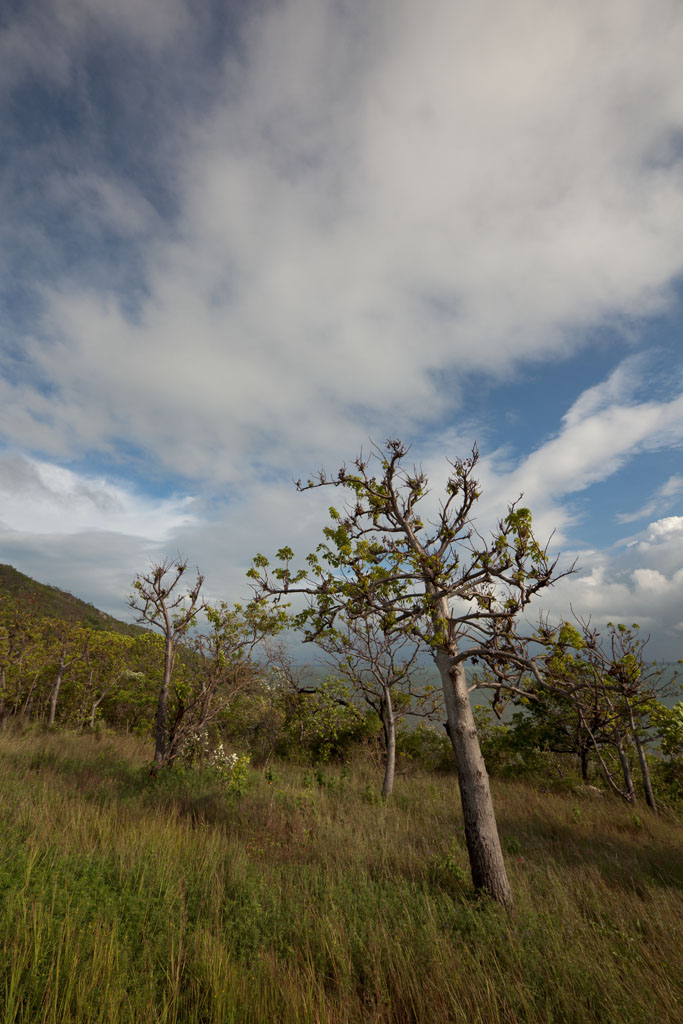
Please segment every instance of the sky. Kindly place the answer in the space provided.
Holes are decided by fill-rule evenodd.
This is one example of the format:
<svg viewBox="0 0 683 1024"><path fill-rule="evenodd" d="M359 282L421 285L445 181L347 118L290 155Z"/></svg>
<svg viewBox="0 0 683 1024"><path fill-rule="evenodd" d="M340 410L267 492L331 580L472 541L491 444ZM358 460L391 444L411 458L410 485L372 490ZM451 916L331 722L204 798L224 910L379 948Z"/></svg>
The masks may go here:
<svg viewBox="0 0 683 1024"><path fill-rule="evenodd" d="M485 532L522 492L539 534L579 570L545 595L541 607L557 620L576 612L599 626L608 620L641 623L656 658L683 658L683 74L683 8L678 0L421 0L240 0L4 0L0 22L0 560L129 620L130 581L153 561L180 553L203 571L210 599L241 600L249 594L244 575L254 554L289 544L302 557L318 544L330 499L327 492L297 493L293 480L353 459L363 445L399 436L428 473L436 497L452 460L479 446L482 493L476 524Z"/></svg>

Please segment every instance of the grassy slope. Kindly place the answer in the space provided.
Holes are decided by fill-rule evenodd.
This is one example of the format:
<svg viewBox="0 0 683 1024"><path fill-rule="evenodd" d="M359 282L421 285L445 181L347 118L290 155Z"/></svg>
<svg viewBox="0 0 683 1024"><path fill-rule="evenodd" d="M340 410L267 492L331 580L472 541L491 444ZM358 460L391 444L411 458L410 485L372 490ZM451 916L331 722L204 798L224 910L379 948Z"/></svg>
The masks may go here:
<svg viewBox="0 0 683 1024"><path fill-rule="evenodd" d="M7 733L0 740L0 1024L55 1022L344 1022L594 1022L678 1022L683 995L680 959L683 942L683 858L680 826L607 800L537 793L519 784L498 784L494 793L517 902L514 917L472 896L453 779L422 776L399 780L394 803L385 807L372 802L378 781L368 767L356 766L346 780L330 769L324 787L302 770L283 765L272 783L256 772L243 798L228 798L207 779L166 776L154 783L143 769L151 751L133 740Z"/></svg>
<svg viewBox="0 0 683 1024"><path fill-rule="evenodd" d="M9 565L0 564L0 595L7 595L16 600L30 603L36 615L40 616L61 618L71 621L81 622L93 628L107 630L133 636L145 631L138 626L125 623L101 611L95 607L56 587L40 583Z"/></svg>

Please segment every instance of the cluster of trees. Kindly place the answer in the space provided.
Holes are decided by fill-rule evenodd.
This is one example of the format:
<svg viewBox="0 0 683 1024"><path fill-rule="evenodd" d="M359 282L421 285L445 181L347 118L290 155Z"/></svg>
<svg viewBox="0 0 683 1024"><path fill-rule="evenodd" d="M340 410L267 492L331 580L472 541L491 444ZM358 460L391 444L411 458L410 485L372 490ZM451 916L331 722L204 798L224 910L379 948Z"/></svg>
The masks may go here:
<svg viewBox="0 0 683 1024"><path fill-rule="evenodd" d="M94 726L103 705L115 689L120 713L126 720L135 721L140 711L138 685L154 663L158 645L155 637L142 635L137 637L96 629L71 620L38 615L30 603L4 596L0 600L0 724L4 727L10 719L23 722L39 720L51 726L57 721L68 722L79 727Z"/></svg>
<svg viewBox="0 0 683 1024"><path fill-rule="evenodd" d="M448 732L455 758L473 884L507 906L512 900L465 665L481 664L499 705L512 698L537 706L555 698L569 702L613 786L619 788L602 753L602 740L609 736L620 754L628 800L636 799L624 745L630 735L640 753L646 793L648 785L641 713L646 677L635 631L613 630L610 651L585 623L581 632L566 624L554 629L542 621L534 631L526 628L522 618L530 603L575 567L564 568L534 536L530 511L515 502L486 538L478 531L472 512L481 492L474 474L478 458L476 447L468 459L452 461L444 495L438 504L427 503L429 515L423 513L429 483L421 468L407 464L408 450L399 440L391 440L328 477L323 471L298 489L339 488L349 496L342 509L330 508L331 524L324 529L324 542L296 569L291 548L280 549L274 568L266 556L257 555L251 573L258 600L279 600L282 595L304 595L308 605L295 619L306 640L324 643L342 638L350 624L371 624L388 642L405 637L430 654L440 675ZM598 722L592 713L600 706Z"/></svg>
<svg viewBox="0 0 683 1024"><path fill-rule="evenodd" d="M661 704L662 672L647 662L637 626L610 626L603 636L586 622L528 625L522 619L531 602L568 572L534 536L530 511L514 503L487 538L477 531L472 512L481 490L474 475L478 453L453 463L441 503L428 501L428 482L421 469L407 465L407 448L393 440L328 478L323 471L298 489L339 488L350 497L341 509L332 507L322 543L297 567L291 549L281 548L274 563L258 554L249 573L254 593L249 604L209 606L202 597L203 576L190 577L184 559L166 560L135 578L130 604L149 631L130 637L36 616L8 598L0 606L0 720L37 718L93 727L98 714L115 726L134 721L154 733L154 771L174 765L189 740L206 734L239 739L262 757L275 752L324 759L361 740L380 741L384 756L383 796L392 795L398 750L418 756L450 744L457 774L473 883L507 906L511 898L482 749L494 766L547 750L574 757L585 782L592 759L613 791L632 804L637 799L631 764L635 751L647 803L656 808L645 745L656 735L673 758L683 749L683 716ZM275 640L284 628L293 628L323 653L330 673L323 682L298 670ZM512 704L512 719L495 727L474 712L471 691L487 687L497 715ZM408 715L445 723L445 732L401 727ZM436 665L441 688L424 681L426 660Z"/></svg>
<svg viewBox="0 0 683 1024"><path fill-rule="evenodd" d="M394 679L376 681L359 679L361 690L355 690L345 657L336 666L333 658L316 670L293 663L285 646L274 641L288 619L286 609L272 609L261 603L211 607L202 600L200 575L188 583L188 566L178 559L165 561L135 579L131 602L141 620L152 628L131 635L103 629L96 625L43 614L29 598L0 595L0 729L15 724L65 725L80 730L108 727L154 737L154 771L172 765L197 736L216 747L223 739L248 750L259 763L276 755L316 763L346 755L352 745L366 741L374 747L387 727L394 733L409 711L422 714L439 704L433 686L414 684L407 666L396 667ZM394 693L389 719L381 694Z"/></svg>

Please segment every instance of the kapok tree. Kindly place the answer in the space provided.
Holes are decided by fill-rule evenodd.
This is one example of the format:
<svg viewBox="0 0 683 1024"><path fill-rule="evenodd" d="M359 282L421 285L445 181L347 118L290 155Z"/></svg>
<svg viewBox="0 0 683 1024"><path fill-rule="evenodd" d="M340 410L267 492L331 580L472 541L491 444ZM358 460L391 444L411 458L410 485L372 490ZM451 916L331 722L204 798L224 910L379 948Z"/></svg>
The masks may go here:
<svg viewBox="0 0 683 1024"><path fill-rule="evenodd" d="M138 613L138 622L146 623L159 631L164 639L164 669L158 697L155 730L155 771L167 763L168 735L168 698L174 667L177 645L195 623L197 616L206 607L200 596L204 578L198 571L193 585L186 587L179 586L188 568L186 561L179 557L153 564L147 573L137 575L133 583L133 592L129 598L129 606Z"/></svg>
<svg viewBox="0 0 683 1024"><path fill-rule="evenodd" d="M446 490L431 522L424 521L418 509L428 493L428 481L421 468L405 466L408 449L399 440L389 440L383 449L376 447L331 478L324 471L298 488L340 487L352 496L341 511L331 508L332 525L324 528L325 541L307 558L308 568L292 569L293 552L287 547L278 552L279 565L271 570L268 560L259 554L250 573L260 595L307 594L310 605L298 618L308 640L314 640L330 628L341 613L351 621L377 615L385 632L402 634L419 640L431 653L439 671L447 717L447 726L456 759L466 838L473 884L506 906L512 902L484 761L480 749L464 663L475 657L496 668L499 677L508 663L516 668L527 661L527 641L519 629L520 616L535 596L565 574L534 537L530 511L513 503L487 540L474 527L473 509L481 493L474 472L478 458L476 447L468 459L451 461Z"/></svg>

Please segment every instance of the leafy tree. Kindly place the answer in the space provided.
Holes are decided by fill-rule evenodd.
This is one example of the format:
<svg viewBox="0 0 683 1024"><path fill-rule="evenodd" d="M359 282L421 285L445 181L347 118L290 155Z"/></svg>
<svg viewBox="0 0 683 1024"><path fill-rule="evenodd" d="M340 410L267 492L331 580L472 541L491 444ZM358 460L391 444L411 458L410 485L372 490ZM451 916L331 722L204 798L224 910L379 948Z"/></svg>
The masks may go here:
<svg viewBox="0 0 683 1024"><path fill-rule="evenodd" d="M121 679L128 670L131 653L134 643L133 638L122 634L91 629L84 632L82 654L82 676L81 699L78 711L79 727L87 725L94 730L98 711L105 700L120 683Z"/></svg>
<svg viewBox="0 0 683 1024"><path fill-rule="evenodd" d="M579 629L567 622L554 629L542 625L538 636L546 646L545 675L538 688L526 686L526 698L548 703L548 693L562 704L571 706L572 714L577 719L582 742L588 736L609 786L629 804L637 801L628 754L629 743L636 747L646 801L653 811L656 806L645 749L648 728L647 713L652 701L662 694L664 670L654 663L646 663L644 654L648 639L640 637L638 625L609 624L606 636L578 618ZM624 782L619 784L604 751L605 747L612 747L618 758Z"/></svg>
<svg viewBox="0 0 683 1024"><path fill-rule="evenodd" d="M0 601L0 722L4 728L11 715L16 715L25 697L25 682L30 672L29 665L36 650L36 622L25 605L6 595Z"/></svg>
<svg viewBox="0 0 683 1024"><path fill-rule="evenodd" d="M419 508L427 493L428 480L421 469L404 465L409 450L399 441L391 440L330 478L323 472L298 488L341 487L352 495L344 510L330 509L332 524L324 529L325 541L307 558L307 569L292 569L293 552L287 547L278 552L279 565L272 570L263 554L256 557L250 574L260 594L305 593L311 602L298 621L310 641L325 633L342 612L350 622L376 615L387 634L399 633L419 641L431 652L440 675L451 741L456 757L467 844L474 885L507 906L512 899L501 848L485 765L482 758L464 664L475 656L504 675L505 666L528 662L527 640L518 629L519 616L535 596L564 575L534 537L530 511L513 503L488 540L475 530L472 510L481 493L474 475L478 454L475 448L469 459L453 461L443 498L431 523L423 520Z"/></svg>
<svg viewBox="0 0 683 1024"><path fill-rule="evenodd" d="M52 679L49 689L47 726L54 726L58 700L65 675L77 659L81 627L77 624L64 619L44 619L45 641L51 668Z"/></svg>
<svg viewBox="0 0 683 1024"><path fill-rule="evenodd" d="M328 761L333 757L343 757L351 745L366 737L368 732L368 722L353 699L349 688L342 679L330 674L320 681L312 679L309 667L295 665L283 645L271 646L268 652L270 688L268 705L276 712L270 723L276 734L271 737L271 750L285 756L303 758L317 764Z"/></svg>
<svg viewBox="0 0 683 1024"><path fill-rule="evenodd" d="M670 801L675 803L683 801L683 702L679 702L672 707L668 707L659 701L652 701L647 707L648 720L660 745L659 751L661 756L655 761L654 766L658 784L658 792L663 794Z"/></svg>
<svg viewBox="0 0 683 1024"><path fill-rule="evenodd" d="M218 606L205 606L208 629L195 635L188 644L182 678L176 681L166 757L168 764L172 764L185 745L195 736L207 734L207 730L225 711L238 694L245 691L253 682L255 674L253 658L254 651L265 638L277 634L287 623L287 611L281 607L272 608L264 602L254 602L245 605L235 604L232 608L223 602Z"/></svg>
<svg viewBox="0 0 683 1024"><path fill-rule="evenodd" d="M159 633L145 632L134 637L127 659L127 666L121 674L116 687L108 692L101 704L102 717L112 727L126 731L132 730L141 735L154 732L156 707L163 676L165 647L164 639Z"/></svg>

